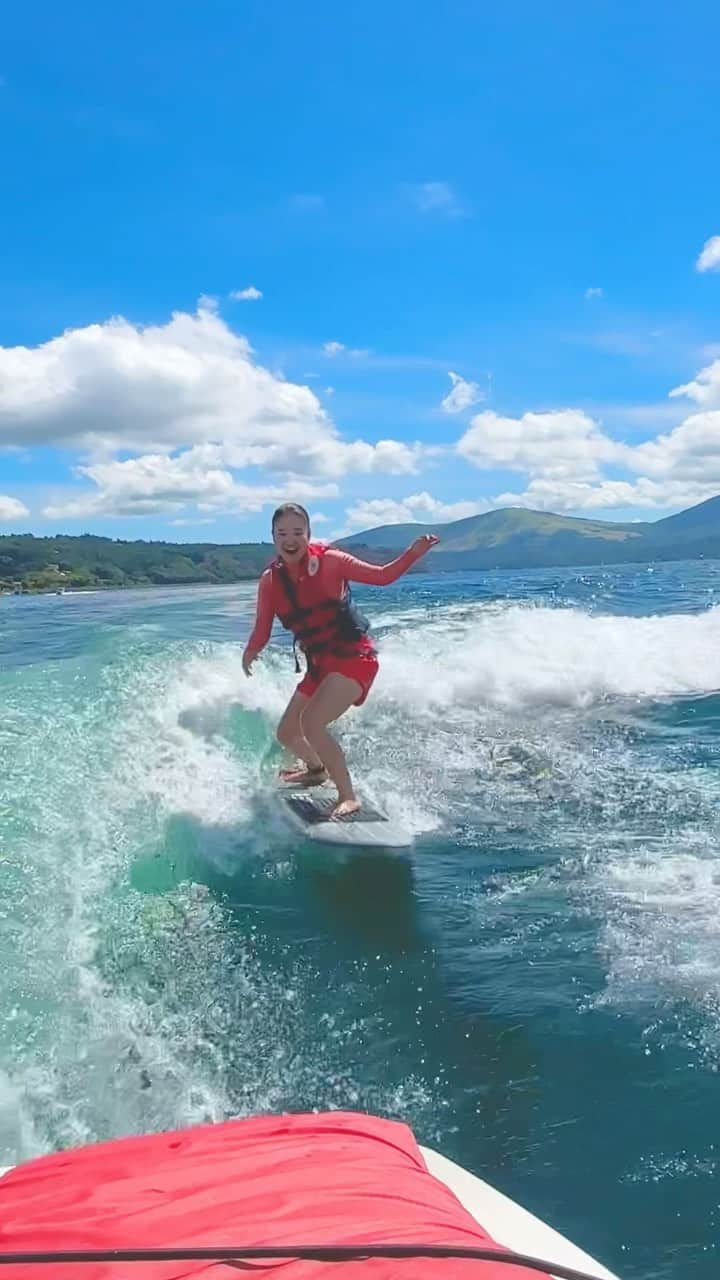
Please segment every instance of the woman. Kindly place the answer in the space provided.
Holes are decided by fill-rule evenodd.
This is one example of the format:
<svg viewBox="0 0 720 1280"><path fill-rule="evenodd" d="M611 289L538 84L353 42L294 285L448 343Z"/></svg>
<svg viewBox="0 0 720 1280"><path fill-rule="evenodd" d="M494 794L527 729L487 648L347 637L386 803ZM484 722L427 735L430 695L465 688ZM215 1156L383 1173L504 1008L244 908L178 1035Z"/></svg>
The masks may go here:
<svg viewBox="0 0 720 1280"><path fill-rule="evenodd" d="M310 519L304 507L290 502L276 509L272 519L272 534L279 556L261 576L258 591L256 623L243 654L243 671L250 677L252 664L268 642L276 614L306 655L307 672L295 691L277 727L278 741L303 762L301 767L282 770L280 776L287 783L304 786L320 785L330 777L337 787L338 800L331 814L334 819L346 817L360 809L343 753L327 727L353 705L364 703L378 670L378 657L368 634L368 623L351 605L348 582L382 585L393 583L440 540L434 533L421 536L396 560L382 566L366 563L343 551L310 541Z"/></svg>

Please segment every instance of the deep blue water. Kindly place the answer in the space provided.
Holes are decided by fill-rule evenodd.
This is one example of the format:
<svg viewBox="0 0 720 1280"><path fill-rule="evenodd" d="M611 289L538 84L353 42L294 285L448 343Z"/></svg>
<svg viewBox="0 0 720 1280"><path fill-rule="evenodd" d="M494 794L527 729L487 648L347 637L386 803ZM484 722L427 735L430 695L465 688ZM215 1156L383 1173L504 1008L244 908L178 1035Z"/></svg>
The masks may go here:
<svg viewBox="0 0 720 1280"><path fill-rule="evenodd" d="M254 608L254 586L0 599L0 1105L0 1164L57 1146L257 1111L337 1107L365 1109L406 1120L422 1140L483 1175L626 1277L707 1279L718 1272L720 1005L720 567L717 563L410 578L382 592L358 591L380 641L381 673L369 702L341 725L352 768L373 796L412 824L417 841L410 857L331 856L298 842L274 816L266 780L275 755L272 729L296 677L282 636L246 681L239 660Z"/></svg>

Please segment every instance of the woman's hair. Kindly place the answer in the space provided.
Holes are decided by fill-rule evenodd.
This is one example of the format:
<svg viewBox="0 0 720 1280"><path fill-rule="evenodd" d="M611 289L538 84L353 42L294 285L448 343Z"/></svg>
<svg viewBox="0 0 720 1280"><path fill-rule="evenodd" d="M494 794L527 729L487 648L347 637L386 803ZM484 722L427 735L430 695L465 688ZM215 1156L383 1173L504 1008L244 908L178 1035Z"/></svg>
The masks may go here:
<svg viewBox="0 0 720 1280"><path fill-rule="evenodd" d="M309 534L310 531L310 520L309 515L305 508L299 504L295 503L285 503L278 507L273 513L271 527L273 532L278 521L284 517L293 515L301 517L305 522Z"/></svg>

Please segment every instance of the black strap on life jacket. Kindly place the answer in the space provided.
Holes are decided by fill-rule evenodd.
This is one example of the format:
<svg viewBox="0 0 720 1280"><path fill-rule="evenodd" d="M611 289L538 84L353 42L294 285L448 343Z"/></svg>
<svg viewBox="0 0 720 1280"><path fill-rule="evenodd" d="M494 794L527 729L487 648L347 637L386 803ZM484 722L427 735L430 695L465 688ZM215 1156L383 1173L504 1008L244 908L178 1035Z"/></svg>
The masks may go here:
<svg viewBox="0 0 720 1280"><path fill-rule="evenodd" d="M275 565L291 608L291 613L281 620L285 627L294 631L293 653L296 673L301 670L297 654L297 644L302 648L307 660L308 672L312 675L315 671L314 657L322 652L329 651L341 654L346 647L349 656L354 650L351 646L369 632L369 622L352 603L351 592L348 585L343 597L338 600L328 599L309 606L300 606L296 590L286 565L280 559ZM315 626L303 626L303 620L324 610L328 615L327 621ZM335 636L323 643L313 642L313 637L328 630L334 624Z"/></svg>
<svg viewBox="0 0 720 1280"><path fill-rule="evenodd" d="M303 612L300 607L296 592L288 571L285 565L282 561L278 561L276 568L286 594L290 603L294 616ZM293 655L296 673L300 673L301 669L297 654L297 636L294 635L293 642Z"/></svg>

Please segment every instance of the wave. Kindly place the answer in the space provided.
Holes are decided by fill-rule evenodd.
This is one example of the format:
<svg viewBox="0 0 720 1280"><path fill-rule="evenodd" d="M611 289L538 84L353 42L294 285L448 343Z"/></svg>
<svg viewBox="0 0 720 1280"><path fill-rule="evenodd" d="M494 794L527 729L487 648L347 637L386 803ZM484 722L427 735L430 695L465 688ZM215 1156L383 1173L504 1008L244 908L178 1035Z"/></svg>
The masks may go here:
<svg viewBox="0 0 720 1280"><path fill-rule="evenodd" d="M155 640L138 627L135 646L123 635L123 656L88 673L87 661L44 671L28 667L4 711L9 767L2 794L8 888L4 906L17 963L0 969L2 1008L11 1011L0 1068L0 1164L39 1149L254 1110L346 1104L428 1119L440 1105L433 1086L411 1071L359 1078L347 1048L374 1016L353 1014L310 957L264 940L224 900L229 885L286 885L289 911L296 871L294 839L258 803L278 754L272 733L296 679L287 646L273 646L246 680L236 645ZM441 855L450 870L445 892L457 894L463 858L501 860L505 847L529 849L539 864L523 877L511 865L489 878L479 906L489 930L500 920L511 952L524 961L544 945L540 928L520 936L507 895L523 892L533 901L591 902L607 979L597 1001L631 1010L666 997L683 1001L701 1019L704 1054L719 1025L717 810L705 770L688 768L686 737L660 739L653 703L703 697L720 688L720 611L647 617L593 615L577 609L495 604L410 607L384 613L378 630L382 669L368 704L343 718L340 730L352 769L370 795L412 825L429 857ZM365 1009L375 1005L368 977Z"/></svg>
<svg viewBox="0 0 720 1280"><path fill-rule="evenodd" d="M720 607L702 613L641 617L592 615L576 609L503 605L450 609L387 632L382 641L382 676L377 683L380 694L418 707L486 704L504 708L521 708L544 704L582 708L610 698L654 699L702 693L720 688Z"/></svg>

